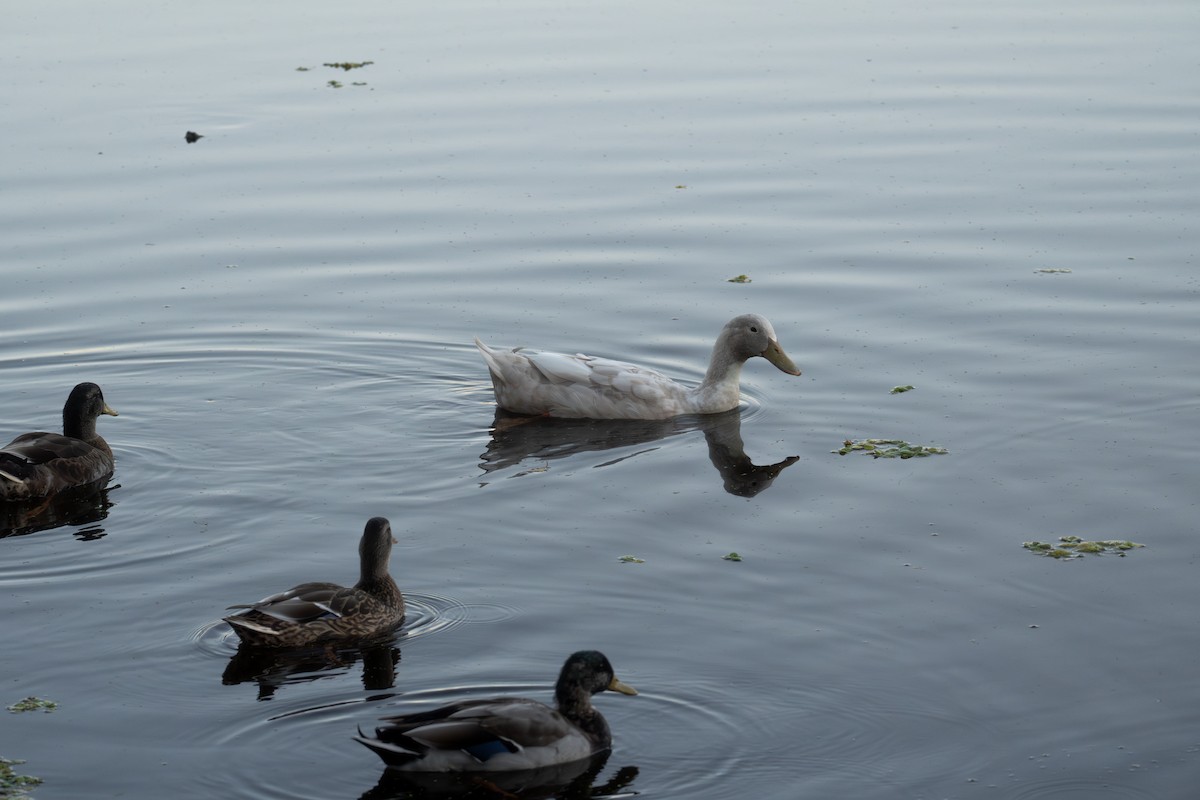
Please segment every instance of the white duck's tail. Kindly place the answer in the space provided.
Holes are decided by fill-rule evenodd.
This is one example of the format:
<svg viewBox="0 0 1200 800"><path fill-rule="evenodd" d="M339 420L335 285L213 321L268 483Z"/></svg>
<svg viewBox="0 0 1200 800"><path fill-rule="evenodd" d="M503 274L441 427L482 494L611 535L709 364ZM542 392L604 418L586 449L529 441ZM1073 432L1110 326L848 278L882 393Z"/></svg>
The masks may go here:
<svg viewBox="0 0 1200 800"><path fill-rule="evenodd" d="M494 351L486 345L476 336L473 341L481 353L485 361L494 382L505 383L502 367Z"/></svg>

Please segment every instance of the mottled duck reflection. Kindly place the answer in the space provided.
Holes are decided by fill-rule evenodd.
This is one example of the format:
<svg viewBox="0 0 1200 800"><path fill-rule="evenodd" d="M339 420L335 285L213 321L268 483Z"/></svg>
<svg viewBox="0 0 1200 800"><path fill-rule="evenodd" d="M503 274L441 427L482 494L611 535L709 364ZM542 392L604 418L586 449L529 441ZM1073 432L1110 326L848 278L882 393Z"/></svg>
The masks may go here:
<svg viewBox="0 0 1200 800"><path fill-rule="evenodd" d="M116 504L109 500L108 493L120 485L105 488L109 479L105 478L85 486L77 487L31 501L0 503L0 538L50 530L65 526L78 526L83 528L75 533L76 538L85 541L101 538L105 535L104 530L94 524L107 518L109 510Z"/></svg>
<svg viewBox="0 0 1200 800"><path fill-rule="evenodd" d="M401 653L392 636L372 642L318 645L290 648L265 648L241 643L222 674L222 684L235 685L254 681L258 688L257 700L270 700L281 686L313 681L346 673L358 662L362 661L362 686L367 691L380 691L394 688Z"/></svg>
<svg viewBox="0 0 1200 800"><path fill-rule="evenodd" d="M745 452L741 432L741 410L737 409L719 414L682 416L664 420L618 420L564 419L518 415L497 408L491 431L491 439L479 465L486 474L513 467L527 461L546 462L588 452L648 445L666 438L697 430L703 431L709 447L710 460L720 473L726 491L738 496L752 497L769 487L782 470L799 460L795 455L773 464L756 465ZM651 447L624 454L601 465L608 466L656 448Z"/></svg>
<svg viewBox="0 0 1200 800"><path fill-rule="evenodd" d="M616 796L626 791L638 775L638 767L624 766L604 782L597 782L610 756L606 750L590 758L562 765L504 773L412 773L389 769L385 770L375 787L362 794L360 800L495 800L501 798L579 800Z"/></svg>

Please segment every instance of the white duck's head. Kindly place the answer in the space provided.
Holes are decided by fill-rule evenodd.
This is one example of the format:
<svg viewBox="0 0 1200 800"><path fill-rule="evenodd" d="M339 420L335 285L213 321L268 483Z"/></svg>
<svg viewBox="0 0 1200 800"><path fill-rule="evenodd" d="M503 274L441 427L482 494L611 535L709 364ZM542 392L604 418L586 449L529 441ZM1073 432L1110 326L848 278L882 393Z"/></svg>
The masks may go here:
<svg viewBox="0 0 1200 800"><path fill-rule="evenodd" d="M758 314L743 314L727 322L718 339L716 346L718 350L724 349L735 361L742 362L753 357L763 357L783 372L794 375L801 375L800 371L779 345L773 328L768 320Z"/></svg>

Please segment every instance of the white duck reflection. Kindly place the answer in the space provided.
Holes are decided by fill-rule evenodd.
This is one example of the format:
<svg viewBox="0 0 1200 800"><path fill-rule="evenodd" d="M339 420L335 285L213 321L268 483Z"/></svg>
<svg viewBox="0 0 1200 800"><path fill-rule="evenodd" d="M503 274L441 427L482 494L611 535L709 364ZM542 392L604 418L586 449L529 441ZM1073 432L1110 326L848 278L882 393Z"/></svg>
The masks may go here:
<svg viewBox="0 0 1200 800"><path fill-rule="evenodd" d="M563 419L514 415L497 408L487 449L481 456L480 467L487 473L514 467L526 461L546 462L586 452L622 448L633 448L694 430L702 430L708 443L710 460L720 474L726 491L740 497L752 497L769 488L781 471L800 459L795 455L772 464L756 465L746 453L741 435L741 410L737 409L719 414L682 416L663 420L619 420ZM600 466L607 466L648 451L644 448L620 456Z"/></svg>

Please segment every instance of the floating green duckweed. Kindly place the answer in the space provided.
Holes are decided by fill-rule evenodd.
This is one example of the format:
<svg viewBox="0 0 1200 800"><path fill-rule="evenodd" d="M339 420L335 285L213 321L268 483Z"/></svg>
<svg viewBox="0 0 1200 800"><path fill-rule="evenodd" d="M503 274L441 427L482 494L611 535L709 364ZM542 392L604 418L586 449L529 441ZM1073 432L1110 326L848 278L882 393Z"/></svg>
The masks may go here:
<svg viewBox="0 0 1200 800"><path fill-rule="evenodd" d="M729 561L740 562L744 559L736 552L730 552L730 553L722 557L725 560Z"/></svg>
<svg viewBox="0 0 1200 800"><path fill-rule="evenodd" d="M875 458L896 458L907 459L915 457L925 457L931 455L948 454L948 450L941 447L916 445L897 439L880 439L873 438L861 440L845 440L842 448L830 452L842 455L855 451L862 451L870 454Z"/></svg>
<svg viewBox="0 0 1200 800"><path fill-rule="evenodd" d="M623 555L618 558L618 561L622 563L634 563L638 564L645 563L644 559L642 559L632 555Z"/></svg>
<svg viewBox="0 0 1200 800"><path fill-rule="evenodd" d="M912 391L915 387L911 385L895 386L890 390L890 394L898 394L907 392Z"/></svg>
<svg viewBox="0 0 1200 800"><path fill-rule="evenodd" d="M327 85L331 88L341 88L344 86L341 82L334 80L328 80Z"/></svg>
<svg viewBox="0 0 1200 800"><path fill-rule="evenodd" d="M1130 550L1143 547L1145 545L1126 540L1085 540L1077 536L1062 536L1056 544L1037 541L1024 542L1023 547L1037 554L1059 559L1068 558L1081 558L1085 554L1115 554L1122 557Z"/></svg>
<svg viewBox="0 0 1200 800"><path fill-rule="evenodd" d="M727 280L727 282L742 284L747 284L753 281L746 274L741 274Z"/></svg>
<svg viewBox="0 0 1200 800"><path fill-rule="evenodd" d="M9 798L26 797L29 789L39 785L43 782L41 778L16 774L11 767L25 763L21 760L12 760L0 757L0 797Z"/></svg>
<svg viewBox="0 0 1200 800"><path fill-rule="evenodd" d="M354 69L358 69L373 64L373 61L366 61L362 62L327 62L323 64L323 66L341 69L347 71Z"/></svg>
<svg viewBox="0 0 1200 800"><path fill-rule="evenodd" d="M6 707L8 711L14 713L19 713L38 710L43 710L48 713L58 708L58 702L51 701L31 696Z"/></svg>

